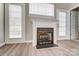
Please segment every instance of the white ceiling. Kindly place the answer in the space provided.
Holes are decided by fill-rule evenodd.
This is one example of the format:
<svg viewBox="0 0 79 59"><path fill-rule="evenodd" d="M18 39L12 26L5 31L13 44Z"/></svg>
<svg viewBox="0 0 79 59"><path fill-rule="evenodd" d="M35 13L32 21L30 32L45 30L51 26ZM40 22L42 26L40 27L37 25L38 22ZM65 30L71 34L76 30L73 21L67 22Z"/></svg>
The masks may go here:
<svg viewBox="0 0 79 59"><path fill-rule="evenodd" d="M77 6L79 6L79 3L55 3L55 7L60 9L64 9L68 10Z"/></svg>

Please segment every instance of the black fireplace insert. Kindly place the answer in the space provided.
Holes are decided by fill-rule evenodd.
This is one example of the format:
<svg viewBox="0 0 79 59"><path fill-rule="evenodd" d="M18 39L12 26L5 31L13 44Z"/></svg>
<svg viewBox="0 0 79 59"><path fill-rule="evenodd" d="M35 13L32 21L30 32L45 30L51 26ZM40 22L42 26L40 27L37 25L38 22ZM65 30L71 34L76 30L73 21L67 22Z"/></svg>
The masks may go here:
<svg viewBox="0 0 79 59"><path fill-rule="evenodd" d="M53 36L54 32L54 29L52 28L37 28L37 46L35 47L40 48L50 47L54 46L54 34Z"/></svg>

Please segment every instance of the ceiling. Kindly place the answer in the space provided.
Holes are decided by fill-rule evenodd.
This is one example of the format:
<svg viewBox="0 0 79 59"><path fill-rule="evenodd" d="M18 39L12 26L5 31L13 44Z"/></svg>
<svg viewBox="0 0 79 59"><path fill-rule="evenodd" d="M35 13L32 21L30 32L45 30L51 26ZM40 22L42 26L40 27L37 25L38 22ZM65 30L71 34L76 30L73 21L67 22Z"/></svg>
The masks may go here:
<svg viewBox="0 0 79 59"><path fill-rule="evenodd" d="M79 11L79 7L78 7L74 9L71 10L74 11Z"/></svg>
<svg viewBox="0 0 79 59"><path fill-rule="evenodd" d="M72 9L75 7L78 7L79 5L79 3L55 3L55 7L58 8L67 10Z"/></svg>

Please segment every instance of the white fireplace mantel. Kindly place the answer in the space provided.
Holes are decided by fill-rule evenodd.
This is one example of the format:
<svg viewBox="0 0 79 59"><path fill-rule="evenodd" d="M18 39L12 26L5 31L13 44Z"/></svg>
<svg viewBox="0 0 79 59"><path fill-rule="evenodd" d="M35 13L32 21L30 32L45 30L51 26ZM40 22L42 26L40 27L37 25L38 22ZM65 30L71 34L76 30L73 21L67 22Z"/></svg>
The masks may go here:
<svg viewBox="0 0 79 59"><path fill-rule="evenodd" d="M33 20L33 34L32 32L33 38L33 46L36 46L37 44L37 27L46 28L54 28L54 44L57 44L57 22L56 21L52 21L48 20L49 21L35 19L31 19Z"/></svg>

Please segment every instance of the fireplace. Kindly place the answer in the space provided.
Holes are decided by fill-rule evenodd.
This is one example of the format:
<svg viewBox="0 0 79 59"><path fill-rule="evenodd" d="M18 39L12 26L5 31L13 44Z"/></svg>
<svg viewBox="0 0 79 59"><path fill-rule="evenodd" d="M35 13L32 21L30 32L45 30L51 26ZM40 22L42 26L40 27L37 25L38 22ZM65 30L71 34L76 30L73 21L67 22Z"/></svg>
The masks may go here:
<svg viewBox="0 0 79 59"><path fill-rule="evenodd" d="M51 47L54 45L53 41L54 43L54 38L53 33L54 35L54 29L52 28L37 28L37 46L35 47L40 48Z"/></svg>

